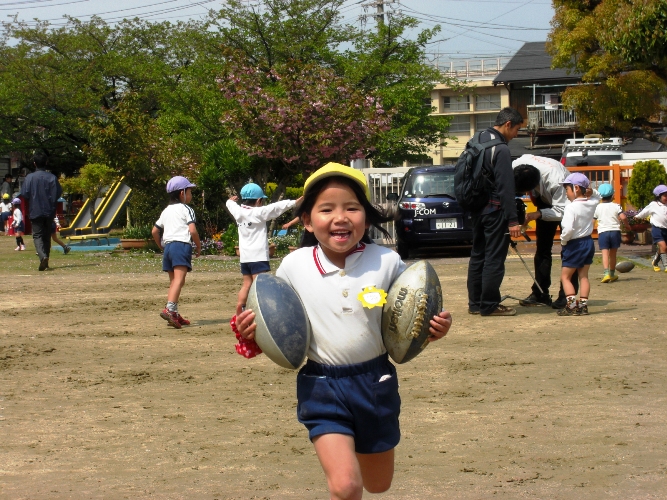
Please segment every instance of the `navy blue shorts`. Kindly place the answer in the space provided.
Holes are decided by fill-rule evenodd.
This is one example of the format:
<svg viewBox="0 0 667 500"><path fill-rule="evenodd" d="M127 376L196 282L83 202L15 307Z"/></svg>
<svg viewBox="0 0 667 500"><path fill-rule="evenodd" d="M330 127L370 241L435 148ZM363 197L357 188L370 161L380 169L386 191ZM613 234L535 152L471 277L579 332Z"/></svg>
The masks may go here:
<svg viewBox="0 0 667 500"><path fill-rule="evenodd" d="M165 245L163 256L163 271L168 272L173 271L176 266L186 266L190 272L191 271L192 247L190 243L178 242L170 242Z"/></svg>
<svg viewBox="0 0 667 500"><path fill-rule="evenodd" d="M2 221L3 222L7 221L10 216L12 216L12 213L10 212L2 212L0 216L0 217Z"/></svg>
<svg viewBox="0 0 667 500"><path fill-rule="evenodd" d="M24 222L20 222L17 226L14 227L14 231L17 232L23 232L25 231Z"/></svg>
<svg viewBox="0 0 667 500"><path fill-rule="evenodd" d="M399 416L401 400L398 391L398 382L395 368L385 354L373 359L359 364L338 366L322 365L309 360L300 371L297 378L297 419L308 429L311 440L320 435L335 433L353 436L355 443L355 451L362 454L379 453L393 449L400 440Z"/></svg>
<svg viewBox="0 0 667 500"><path fill-rule="evenodd" d="M667 242L667 229L655 226L651 226L651 232L652 238L654 243L657 243L661 241L666 242Z"/></svg>
<svg viewBox="0 0 667 500"><path fill-rule="evenodd" d="M595 248L593 240L591 236L590 236L569 240L566 245L562 247L561 257L562 259L562 267L573 268L578 269L588 265L592 264L595 252Z"/></svg>
<svg viewBox="0 0 667 500"><path fill-rule="evenodd" d="M606 249L618 249L621 244L621 233L620 229L615 231L606 231L599 233L598 238L598 245L601 250Z"/></svg>
<svg viewBox="0 0 667 500"><path fill-rule="evenodd" d="M270 272L270 263L267 261L260 261L258 262L241 263L241 271L242 275L255 275L266 272Z"/></svg>

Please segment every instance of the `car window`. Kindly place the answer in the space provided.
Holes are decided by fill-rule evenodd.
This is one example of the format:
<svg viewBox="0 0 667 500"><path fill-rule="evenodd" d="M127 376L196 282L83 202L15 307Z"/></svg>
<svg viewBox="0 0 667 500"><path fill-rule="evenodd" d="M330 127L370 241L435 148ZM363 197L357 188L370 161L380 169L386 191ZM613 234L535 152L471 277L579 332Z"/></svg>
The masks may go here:
<svg viewBox="0 0 667 500"><path fill-rule="evenodd" d="M576 154L567 154L565 166L567 167L572 166L606 166L610 164L610 162L616 162L622 159L622 152L590 152L585 156L580 153Z"/></svg>
<svg viewBox="0 0 667 500"><path fill-rule="evenodd" d="M417 173L412 175L406 180L403 192L403 197L414 197L418 198L432 196L447 196L454 198L454 171L441 171L439 172Z"/></svg>

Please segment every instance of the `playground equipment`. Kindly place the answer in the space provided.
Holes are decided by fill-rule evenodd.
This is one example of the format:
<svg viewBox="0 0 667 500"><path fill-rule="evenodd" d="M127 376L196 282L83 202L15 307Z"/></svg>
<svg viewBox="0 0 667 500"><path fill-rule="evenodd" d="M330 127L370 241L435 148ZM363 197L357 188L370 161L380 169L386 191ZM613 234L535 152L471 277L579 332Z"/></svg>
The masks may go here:
<svg viewBox="0 0 667 500"><path fill-rule="evenodd" d="M113 223L131 194L131 188L123 183L124 177L122 177L109 187L104 196L94 200L88 199L80 209L72 223L68 228L63 228L60 232L62 236L66 237L70 240L82 240L95 239L99 241L100 238L106 239ZM92 231L90 213L89 207L91 202L95 203L95 208L94 212L97 228L97 233L93 234Z"/></svg>

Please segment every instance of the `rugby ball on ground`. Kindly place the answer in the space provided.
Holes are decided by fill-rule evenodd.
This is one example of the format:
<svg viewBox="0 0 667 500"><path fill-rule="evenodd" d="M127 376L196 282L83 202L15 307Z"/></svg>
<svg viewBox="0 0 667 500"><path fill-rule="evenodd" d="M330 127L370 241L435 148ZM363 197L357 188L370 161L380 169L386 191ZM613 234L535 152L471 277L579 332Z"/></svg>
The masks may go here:
<svg viewBox="0 0 667 500"><path fill-rule="evenodd" d="M392 360L399 364L405 363L419 354L428 344L430 321L433 317L442 311L443 302L440 281L433 267L425 260L415 262L409 267L394 281L387 294L386 303L383 308L382 317L382 334L384 344Z"/></svg>
<svg viewBox="0 0 667 500"><path fill-rule="evenodd" d="M286 281L267 273L257 275L249 291L246 307L254 312L256 325L255 340L264 353L275 363L285 368L296 369L303 363L307 353L311 336L311 327L304 307L298 295Z"/></svg>
<svg viewBox="0 0 667 500"><path fill-rule="evenodd" d="M626 273L630 271L635 267L635 263L631 261L621 261L623 262L619 262L616 266L616 270L620 273Z"/></svg>

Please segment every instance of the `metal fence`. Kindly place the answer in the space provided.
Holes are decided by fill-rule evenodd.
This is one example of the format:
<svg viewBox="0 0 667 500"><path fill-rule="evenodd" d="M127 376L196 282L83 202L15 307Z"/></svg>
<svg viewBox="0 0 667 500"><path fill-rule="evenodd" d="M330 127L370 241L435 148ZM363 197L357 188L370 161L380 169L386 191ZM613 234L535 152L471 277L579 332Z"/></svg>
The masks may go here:
<svg viewBox="0 0 667 500"><path fill-rule="evenodd" d="M399 167L395 168L369 168L361 169L361 171L366 177L371 195L371 204L381 206L385 212L395 214L396 206L395 202L386 201L387 194L392 193L399 193L404 175L410 169L407 167ZM391 238L387 238L380 232L374 228L371 228L370 237L378 243L387 244L391 244L395 243L395 235L394 226L392 222L383 224L383 226L389 233Z"/></svg>
<svg viewBox="0 0 667 500"><path fill-rule="evenodd" d="M534 131L541 129L564 129L575 127L578 123L575 111L563 109L559 103L554 105L531 105L527 106L528 112L528 121L527 128Z"/></svg>

